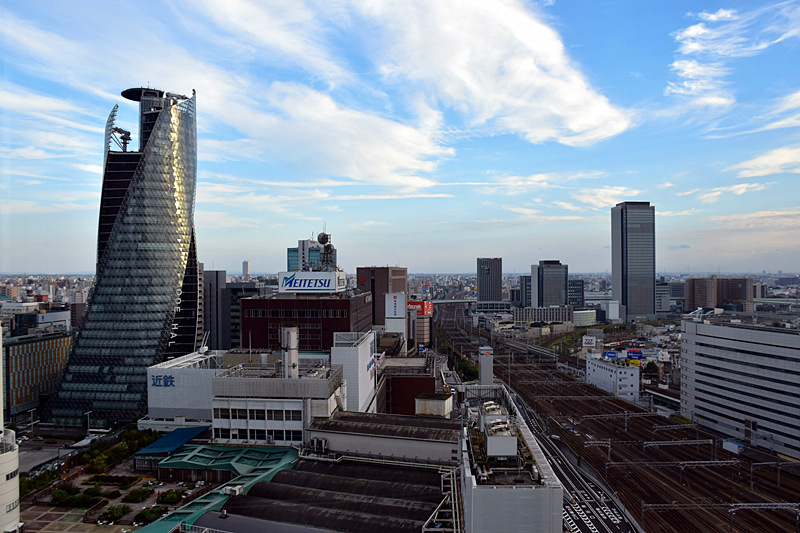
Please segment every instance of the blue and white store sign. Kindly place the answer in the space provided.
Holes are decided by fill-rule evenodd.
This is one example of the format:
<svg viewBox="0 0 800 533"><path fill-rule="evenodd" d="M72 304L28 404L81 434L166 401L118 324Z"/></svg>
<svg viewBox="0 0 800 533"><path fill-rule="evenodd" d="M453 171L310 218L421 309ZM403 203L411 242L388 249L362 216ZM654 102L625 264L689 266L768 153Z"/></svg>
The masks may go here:
<svg viewBox="0 0 800 533"><path fill-rule="evenodd" d="M327 293L343 291L346 287L346 274L343 272L280 272L278 276L279 278L279 293Z"/></svg>

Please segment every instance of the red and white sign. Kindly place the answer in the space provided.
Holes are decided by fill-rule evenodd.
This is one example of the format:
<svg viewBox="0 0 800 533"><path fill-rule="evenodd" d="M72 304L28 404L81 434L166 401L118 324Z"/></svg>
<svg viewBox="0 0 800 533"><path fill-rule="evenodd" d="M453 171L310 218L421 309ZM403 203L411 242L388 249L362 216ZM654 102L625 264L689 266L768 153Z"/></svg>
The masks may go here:
<svg viewBox="0 0 800 533"><path fill-rule="evenodd" d="M596 338L592 336L584 336L582 346L588 348L594 348L596 343Z"/></svg>
<svg viewBox="0 0 800 533"><path fill-rule="evenodd" d="M416 309L417 315L420 316L428 316L433 314L433 306L432 301L412 301L408 303L408 309Z"/></svg>

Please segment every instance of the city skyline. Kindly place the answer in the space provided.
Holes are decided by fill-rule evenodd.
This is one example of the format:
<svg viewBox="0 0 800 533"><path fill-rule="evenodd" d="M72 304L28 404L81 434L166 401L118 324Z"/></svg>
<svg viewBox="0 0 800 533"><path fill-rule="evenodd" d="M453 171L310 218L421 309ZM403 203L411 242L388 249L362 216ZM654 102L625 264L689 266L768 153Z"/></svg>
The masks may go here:
<svg viewBox="0 0 800 533"><path fill-rule="evenodd" d="M148 85L187 94L198 91L198 175L196 216L198 260L208 268L236 273L247 258L254 273L282 271L288 247L327 228L338 246L340 265L350 274L363 265L403 265L412 273L469 273L476 257L502 257L506 273L524 273L541 258L560 259L574 273L611 272L610 209L622 201L649 201L655 208L657 273L792 271L800 261L800 212L795 193L800 164L800 72L787 66L798 62L800 3L677 2L649 7L635 2L577 5L566 2L405 3L396 5L295 3L279 8L243 1L224 5L209 1L189 4L149 2L142 6L96 3L4 6L0 11L5 80L0 95L3 118L0 150L0 273L94 272L105 116L119 97L119 87ZM117 122L134 125L138 111L133 103L121 103ZM152 48L129 47L127 35L146 35ZM164 58L154 63L153 48Z"/></svg>

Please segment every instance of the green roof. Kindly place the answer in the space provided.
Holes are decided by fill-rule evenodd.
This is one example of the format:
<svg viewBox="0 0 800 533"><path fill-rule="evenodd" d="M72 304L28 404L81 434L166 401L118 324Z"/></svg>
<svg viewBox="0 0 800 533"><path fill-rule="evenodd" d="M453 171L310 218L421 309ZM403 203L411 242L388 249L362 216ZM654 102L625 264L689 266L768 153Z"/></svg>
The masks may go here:
<svg viewBox="0 0 800 533"><path fill-rule="evenodd" d="M168 468L207 469L228 470L238 473L237 477L169 514L161 519L139 530L142 533L168 533L181 522L191 525L201 516L208 511L219 511L230 497L222 493L221 489L226 486L242 485L245 495L255 483L270 481L278 471L290 468L297 459L298 451L292 448L262 448L215 446L185 445L170 457L160 462L158 466Z"/></svg>

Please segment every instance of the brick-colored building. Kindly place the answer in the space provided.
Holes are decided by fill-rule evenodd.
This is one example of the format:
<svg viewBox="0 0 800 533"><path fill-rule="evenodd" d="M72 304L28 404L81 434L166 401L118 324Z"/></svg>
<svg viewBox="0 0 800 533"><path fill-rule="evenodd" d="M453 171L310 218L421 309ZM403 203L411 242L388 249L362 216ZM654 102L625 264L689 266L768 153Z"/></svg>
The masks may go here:
<svg viewBox="0 0 800 533"><path fill-rule="evenodd" d="M333 337L335 332L368 332L372 326L372 294L368 292L347 295L347 293L298 295L293 294L264 298L257 297L241 299L242 313L241 348L280 349L280 327L299 327L299 347L300 351L330 350L333 345Z"/></svg>

